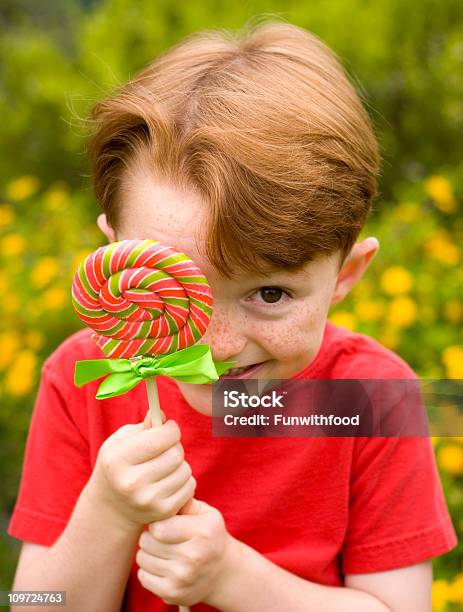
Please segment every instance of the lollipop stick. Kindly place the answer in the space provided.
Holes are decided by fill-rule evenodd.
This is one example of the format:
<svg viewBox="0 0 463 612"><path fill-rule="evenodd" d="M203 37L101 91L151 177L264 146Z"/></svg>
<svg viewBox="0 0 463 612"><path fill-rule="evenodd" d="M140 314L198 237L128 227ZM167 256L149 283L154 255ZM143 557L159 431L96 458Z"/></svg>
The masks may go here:
<svg viewBox="0 0 463 612"><path fill-rule="evenodd" d="M155 377L145 379L147 391L151 422L152 422L152 426L162 426L162 418L160 410L159 398L158 393Z"/></svg>
<svg viewBox="0 0 463 612"><path fill-rule="evenodd" d="M158 393L155 377L146 379L145 378L147 391L150 414L151 422L154 427L162 425L162 418L160 410L159 398ZM190 608L187 606L179 606L179 612L190 612Z"/></svg>

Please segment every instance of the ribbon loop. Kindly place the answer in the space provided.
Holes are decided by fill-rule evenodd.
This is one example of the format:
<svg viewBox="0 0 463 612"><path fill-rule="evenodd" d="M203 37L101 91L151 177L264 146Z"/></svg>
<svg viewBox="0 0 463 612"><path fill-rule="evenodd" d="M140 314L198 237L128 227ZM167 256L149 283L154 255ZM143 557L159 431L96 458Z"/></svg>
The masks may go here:
<svg viewBox="0 0 463 612"><path fill-rule="evenodd" d="M124 394L132 389L144 379L160 375L164 375L180 381L195 384L209 384L218 379L220 375L235 365L235 361L225 362L214 362L209 345L202 344L191 346L179 351L167 355L151 356L146 355L133 359L106 359L76 361L74 381L75 385L80 387L101 377L110 374L100 385L96 395L96 399L103 399Z"/></svg>

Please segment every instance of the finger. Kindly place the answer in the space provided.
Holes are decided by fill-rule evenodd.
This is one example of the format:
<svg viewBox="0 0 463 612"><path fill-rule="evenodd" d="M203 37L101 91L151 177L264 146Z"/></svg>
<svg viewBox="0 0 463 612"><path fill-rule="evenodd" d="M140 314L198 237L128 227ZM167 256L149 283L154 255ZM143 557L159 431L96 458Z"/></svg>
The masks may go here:
<svg viewBox="0 0 463 612"><path fill-rule="evenodd" d="M184 468L180 468L172 474L160 481L146 486L146 490L145 494L148 499L152 500L153 505L156 501L163 500L167 507L172 509L172 514L178 511L194 494L196 486L196 480L186 472Z"/></svg>
<svg viewBox="0 0 463 612"><path fill-rule="evenodd" d="M153 425L151 417L151 411L152 410L148 409L143 422L143 429L148 429L152 427ZM165 423L167 419L165 414L163 410L159 409L159 410L161 417L161 421L163 425Z"/></svg>
<svg viewBox="0 0 463 612"><path fill-rule="evenodd" d="M163 520L154 522L148 525L148 532L158 541L167 544L176 544L190 540L198 534L198 528L201 523L211 521L210 513L217 513L216 509L203 502L192 497L189 501L194 511L190 514L178 514Z"/></svg>
<svg viewBox="0 0 463 612"><path fill-rule="evenodd" d="M193 508L195 501L194 497L190 498L183 507L179 510L178 514L182 515L183 514L187 514L194 513L190 511Z"/></svg>
<svg viewBox="0 0 463 612"><path fill-rule="evenodd" d="M142 424L139 423L135 424L129 424L125 425L120 428L109 437L115 440L120 440L132 437L137 433L142 430Z"/></svg>
<svg viewBox="0 0 463 612"><path fill-rule="evenodd" d="M142 424L139 425L140 430L133 435L124 439L124 443L120 451L130 464L142 463L160 455L166 450L177 443L180 439L181 435L179 427L175 421L170 420L159 427L142 430Z"/></svg>
<svg viewBox="0 0 463 612"><path fill-rule="evenodd" d="M165 478L177 470L181 466L184 461L184 452L181 443L178 442L155 458L145 462L131 466L133 473L133 478L140 486L145 485L150 485Z"/></svg>
<svg viewBox="0 0 463 612"><path fill-rule="evenodd" d="M135 556L135 561L140 568L152 575L160 577L164 577L169 575L170 565L171 560L158 556L154 553L149 552L140 547Z"/></svg>
<svg viewBox="0 0 463 612"><path fill-rule="evenodd" d="M186 493L185 487L188 487L188 490L194 491L196 487L196 481L192 475L190 466L184 461L175 471L156 483L155 487L157 491L157 495L159 499L170 499L170 503L174 505L177 500L180 504L179 508L185 504L188 498L183 501L184 493ZM178 494L182 492L182 496Z"/></svg>
<svg viewBox="0 0 463 612"><path fill-rule="evenodd" d="M150 410L148 410L145 416L143 423L143 430L151 428L152 424L151 421Z"/></svg>
<svg viewBox="0 0 463 612"><path fill-rule="evenodd" d="M165 561L170 559L177 558L175 547L159 541L154 538L148 530L144 530L141 534L138 541L138 544L141 550L150 555L157 557L161 560Z"/></svg>
<svg viewBox="0 0 463 612"><path fill-rule="evenodd" d="M205 502L196 499L193 497L179 510L179 514L184 515L189 514L187 515L202 514L205 512L211 511L212 507Z"/></svg>
<svg viewBox="0 0 463 612"><path fill-rule="evenodd" d="M177 603L170 598L170 582L168 578L153 575L140 568L137 573L137 577L142 586L162 599L167 604L173 604Z"/></svg>
<svg viewBox="0 0 463 612"><path fill-rule="evenodd" d="M157 542L170 545L175 544L179 544L191 540L197 533L198 529L197 516L193 522L191 518L184 515L176 515L163 520L154 522L148 525L148 531L151 537Z"/></svg>

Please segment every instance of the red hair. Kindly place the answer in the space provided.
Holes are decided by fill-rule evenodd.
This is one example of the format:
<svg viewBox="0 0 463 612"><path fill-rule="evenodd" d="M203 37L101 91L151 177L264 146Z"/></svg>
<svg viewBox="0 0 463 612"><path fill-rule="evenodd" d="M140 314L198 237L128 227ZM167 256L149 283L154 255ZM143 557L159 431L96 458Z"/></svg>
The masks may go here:
<svg viewBox="0 0 463 612"><path fill-rule="evenodd" d="M191 35L156 58L110 97L95 104L91 111L93 130L87 147L96 197L111 226L117 231L124 202L124 172L142 158L153 170L153 174L187 189L194 187L207 202L209 210L206 245L206 253L212 264L225 276L232 277L236 270L265 273L277 269L296 270L317 257L341 252L341 263L351 249L368 216L377 187L380 159L377 142L367 113L335 54L316 35L289 23L266 22L244 28L237 35L225 30L208 30Z"/></svg>

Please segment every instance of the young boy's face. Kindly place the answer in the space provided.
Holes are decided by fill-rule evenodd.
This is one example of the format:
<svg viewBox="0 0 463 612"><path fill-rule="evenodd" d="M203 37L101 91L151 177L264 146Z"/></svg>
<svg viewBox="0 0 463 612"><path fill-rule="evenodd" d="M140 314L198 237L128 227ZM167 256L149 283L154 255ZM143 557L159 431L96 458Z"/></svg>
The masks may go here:
<svg viewBox="0 0 463 612"><path fill-rule="evenodd" d="M131 179L123 184L126 189L120 225L116 233L108 226L104 214L98 218L98 225L110 241L136 238L156 240L187 254L197 264L208 279L214 299L213 314L205 334L199 342L209 344L214 360L237 362L237 367L261 364L250 372L250 378L269 379L288 379L303 369L314 359L320 347L330 305L341 300L362 275L379 246L376 238L369 238L355 245L348 260L338 273L339 254L308 263L299 273L280 272L266 276L246 274L232 280L221 277L205 257L203 231L207 214L206 205L195 192L183 193L171 185L156 180L140 166L132 171ZM188 403L200 413L212 415L211 386L176 382Z"/></svg>

